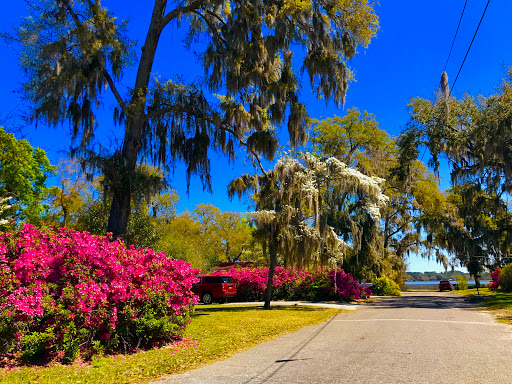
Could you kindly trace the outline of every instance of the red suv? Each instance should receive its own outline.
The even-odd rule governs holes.
[[[222,304],[228,299],[237,295],[236,285],[233,281],[232,276],[205,275],[207,276],[197,276],[200,280],[191,287],[194,294],[200,297],[201,301],[205,304],[211,304],[213,301],[217,301]]]
[[[439,291],[448,290],[452,291],[453,287],[450,281],[446,280],[441,280],[439,283]]]

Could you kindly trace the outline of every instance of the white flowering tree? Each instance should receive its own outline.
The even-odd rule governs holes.
[[[0,198],[0,227],[5,225],[9,222],[8,221],[7,219],[3,219],[1,218],[3,213],[7,211],[10,207],[11,209],[11,205],[8,204],[10,199],[10,197],[3,197],[5,198]]]
[[[327,225],[327,212],[325,199],[334,194],[342,194],[357,199],[375,222],[380,220],[379,208],[387,203],[387,197],[381,193],[381,186],[384,180],[376,177],[367,176],[334,158],[322,160],[309,153],[302,153],[298,159],[286,156],[279,160],[272,170],[262,175],[244,175],[231,182],[228,191],[230,196],[253,192],[257,210],[249,215],[256,224],[262,233],[263,246],[268,249],[270,264],[265,300],[265,309],[270,308],[274,271],[280,254],[285,266],[294,265],[298,267],[324,267],[333,258],[337,260],[342,259],[347,245],[331,226]],[[359,241],[356,236],[352,241]]]

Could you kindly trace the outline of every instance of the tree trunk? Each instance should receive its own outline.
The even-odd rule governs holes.
[[[68,223],[68,210],[64,203],[63,199],[64,195],[64,189],[62,189],[60,196],[61,205],[63,213],[63,223],[64,227],[67,227]]]
[[[155,5],[140,59],[132,98],[129,105],[127,117],[120,169],[118,169],[120,182],[113,189],[113,199],[108,223],[107,232],[111,232],[114,238],[125,237],[129,218],[131,211],[131,202],[132,194],[131,183],[136,167],[141,144],[142,131],[146,123],[145,107],[150,76],[160,35],[163,27],[162,22],[166,6],[168,0],[155,0]]]
[[[153,9],[152,16],[144,44],[141,49],[141,56],[139,61],[133,94],[129,104],[124,109],[127,118],[125,136],[122,151],[121,178],[121,184],[113,188],[113,199],[107,231],[112,232],[115,237],[125,237],[129,217],[131,212],[131,202],[132,194],[131,183],[136,167],[139,153],[141,149],[142,132],[147,123],[146,106],[149,83],[158,43],[163,29],[170,21],[177,19],[184,14],[199,8],[204,1],[196,1],[186,6],[180,6],[165,15],[167,0],[154,0],[155,4]]]
[[[474,275],[476,288],[480,288],[480,275],[479,273]]]
[[[120,238],[126,241],[127,226],[131,210],[131,192],[129,188],[120,188],[120,190],[114,190],[109,219],[108,221],[107,232],[113,233],[113,239]]]
[[[271,238],[269,242],[269,250],[270,262],[268,279],[265,294],[265,298],[264,309],[270,309],[270,304],[272,296],[273,280],[275,269],[277,265],[277,252],[276,235],[274,229],[271,232]]]

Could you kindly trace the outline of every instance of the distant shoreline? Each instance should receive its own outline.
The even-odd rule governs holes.
[[[413,285],[437,285],[439,284],[439,280],[435,281],[409,281],[405,282],[406,286]],[[490,283],[490,280],[481,280],[480,283],[481,286],[484,286]],[[472,280],[467,282],[469,286],[470,285],[475,285],[475,281]],[[449,281],[453,284],[457,284],[457,282],[455,281]]]

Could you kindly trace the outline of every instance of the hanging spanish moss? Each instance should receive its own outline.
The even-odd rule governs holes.
[[[348,194],[359,200],[367,214],[367,221],[377,227],[380,220],[379,208],[387,204],[388,198],[380,192],[384,180],[376,177],[369,177],[333,158],[322,160],[309,153],[302,153],[298,159],[286,156],[280,159],[272,170],[263,175],[244,175],[232,181],[228,190],[230,197],[252,191],[257,210],[248,216],[266,236],[261,237],[270,245],[270,267],[277,265],[278,255],[285,266],[295,265],[299,268],[324,268],[335,260],[341,264],[349,247],[345,242],[327,222],[329,211],[323,201],[330,194]],[[365,246],[362,234],[367,232],[360,231],[356,222],[351,220],[353,233],[352,240],[352,248],[359,249]],[[272,283],[272,271],[269,275],[269,287]],[[266,307],[271,297],[267,295]]]

